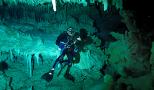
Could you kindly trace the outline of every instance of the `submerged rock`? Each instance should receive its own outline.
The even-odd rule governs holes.
[[[8,70],[8,65],[5,61],[1,61],[3,62],[0,62],[0,71],[5,72],[3,71]]]

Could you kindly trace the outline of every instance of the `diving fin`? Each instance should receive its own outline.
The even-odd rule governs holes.
[[[53,78],[53,71],[55,70],[52,70],[48,72],[44,74],[43,74],[41,78],[47,81],[48,82],[50,82]]]
[[[75,79],[71,74],[67,73],[64,75],[65,78],[72,81],[73,82],[75,82]]]

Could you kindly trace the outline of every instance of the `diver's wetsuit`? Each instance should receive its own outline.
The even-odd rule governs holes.
[[[64,63],[70,66],[72,65],[72,62],[74,54],[73,48],[67,48],[63,50],[61,54],[56,60],[52,68],[55,68],[58,63],[60,63],[60,64]],[[68,59],[69,60],[63,60],[63,59],[66,54]],[[72,49],[72,50],[71,51],[71,49]]]
[[[76,37],[76,35],[71,36],[69,35],[65,32],[60,35],[59,36],[56,41],[56,45],[58,45],[61,50],[61,54],[60,55],[56,60],[53,65],[50,71],[42,75],[42,78],[49,82],[52,80],[54,72],[54,68],[55,69],[57,64],[60,63],[60,64],[64,63],[64,64],[63,68],[65,65],[68,65],[66,72],[64,76],[65,78],[70,80],[74,82],[75,80],[75,79],[69,72],[72,65],[73,57],[78,53],[78,49],[77,46],[78,48],[78,43],[79,43]],[[65,55],[67,56],[67,60],[63,60],[63,59]],[[77,43],[74,43],[75,42]],[[62,68],[61,69],[62,71]]]
[[[55,68],[58,63],[62,64],[62,63],[66,64],[70,67],[72,64],[73,58],[77,52],[77,51],[74,50],[76,49],[74,44],[73,43],[75,39],[74,35],[73,37],[69,36],[66,32],[63,33],[60,35],[59,36],[56,41],[56,45],[58,45],[61,50],[61,54],[56,60],[54,63],[52,68]],[[63,60],[63,59],[65,55],[67,56],[68,60]]]

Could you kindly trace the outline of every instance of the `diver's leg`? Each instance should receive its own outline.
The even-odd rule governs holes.
[[[64,55],[63,54],[59,56],[54,63],[52,68],[55,68],[60,61],[63,60]]]
[[[65,56],[66,52],[66,50],[63,50],[62,54],[57,58],[52,67],[51,70],[54,70],[59,62],[62,61],[64,56]]]
[[[75,79],[70,73],[71,65],[68,65],[66,72],[64,76],[65,78],[72,81],[73,83],[75,80]]]
[[[69,73],[72,65],[73,56],[70,52],[69,54],[67,54],[68,59],[67,62],[68,66],[66,72],[64,76],[65,78],[70,80],[74,82],[75,80],[75,78]]]
[[[73,61],[73,55],[74,57],[73,52],[70,52],[66,54],[68,59],[67,62],[68,65],[71,66]]]
[[[68,58],[67,63],[68,67],[66,71],[67,74],[69,74],[70,69],[72,65],[73,55],[70,53],[68,53],[67,56]]]

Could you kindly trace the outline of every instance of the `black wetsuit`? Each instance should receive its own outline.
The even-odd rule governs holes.
[[[79,36],[77,33],[73,36],[72,37],[70,36],[65,32],[61,34],[60,34],[57,39],[56,41],[56,45],[58,45],[61,50],[61,54],[56,60],[52,68],[55,68],[58,63],[62,64],[63,63],[67,64],[69,66],[73,65],[72,64],[73,58],[78,51],[77,49],[78,49],[74,43],[75,39],[76,41],[77,36]],[[63,60],[63,59],[65,55],[66,55],[68,59],[67,60]]]

